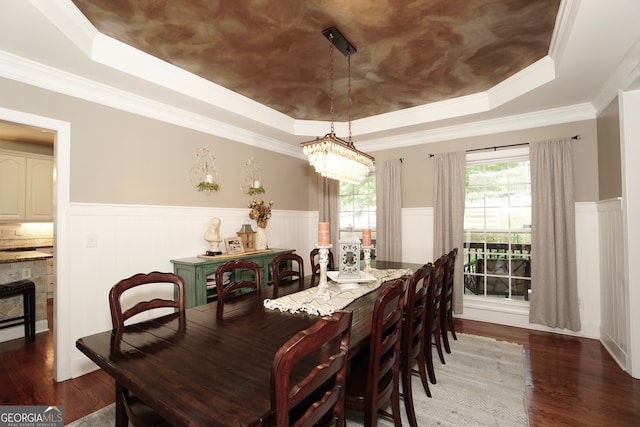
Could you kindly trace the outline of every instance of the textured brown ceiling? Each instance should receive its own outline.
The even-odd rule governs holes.
[[[358,49],[352,57],[352,118],[356,119],[484,91],[547,55],[560,0],[379,0],[320,0],[314,1],[286,0],[73,0],[82,13],[103,33],[297,119],[329,120],[329,41],[321,34],[322,29],[335,25]],[[335,50],[335,120],[347,121],[347,59]]]

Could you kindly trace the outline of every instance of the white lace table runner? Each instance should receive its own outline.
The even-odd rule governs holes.
[[[381,270],[373,269],[369,272],[377,279],[371,282],[354,284],[355,283],[339,283],[328,281],[328,285],[330,293],[329,298],[317,295],[318,291],[318,286],[314,287],[292,294],[273,299],[264,299],[264,305],[266,308],[274,310],[287,311],[294,313],[305,312],[310,314],[323,316],[330,315],[336,311],[345,307],[358,298],[378,288],[382,283],[399,278],[403,276],[412,274],[412,269],[389,269]]]

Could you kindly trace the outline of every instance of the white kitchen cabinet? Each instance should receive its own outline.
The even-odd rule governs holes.
[[[7,152],[0,152],[0,220],[21,220],[25,218],[26,204],[25,205],[26,175],[26,159],[24,156],[14,155]]]
[[[28,221],[53,221],[53,162],[52,158],[26,158],[26,196],[25,219]]]
[[[36,221],[51,222],[53,218],[53,158],[48,156],[14,152],[0,150],[0,221]]]

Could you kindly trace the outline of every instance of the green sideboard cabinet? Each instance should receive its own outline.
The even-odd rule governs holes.
[[[261,270],[261,282],[263,287],[272,282],[270,275],[270,265],[273,259],[278,255],[288,253],[295,253],[294,249],[270,249],[266,250],[230,255],[225,254],[213,257],[195,257],[176,259],[171,260],[174,267],[174,273],[182,277],[185,282],[185,290],[186,308],[206,304],[211,297],[215,295],[215,289],[207,290],[207,282],[212,280],[214,274],[219,267],[230,260],[240,259],[251,260],[260,266]]]

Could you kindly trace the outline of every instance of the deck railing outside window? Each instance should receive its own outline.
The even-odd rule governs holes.
[[[464,259],[464,274],[465,294],[469,294],[523,300],[528,301],[531,290],[531,244],[507,243],[472,242],[465,242]]]

